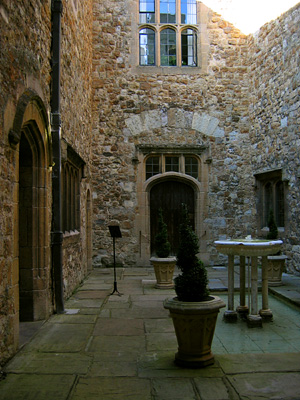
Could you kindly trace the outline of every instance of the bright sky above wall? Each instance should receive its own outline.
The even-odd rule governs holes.
[[[230,22],[244,33],[247,34],[256,32],[263,24],[276,18],[297,4],[300,0],[221,0],[201,0],[206,6],[219,13],[229,22]]]

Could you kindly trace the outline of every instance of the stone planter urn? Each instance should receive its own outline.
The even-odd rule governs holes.
[[[268,256],[268,285],[271,286],[278,286],[282,285],[282,274],[285,270],[285,264],[287,257],[288,256],[282,255],[276,255],[272,256]]]
[[[214,356],[211,351],[211,347],[215,329],[217,318],[220,308],[225,307],[225,303],[217,296],[211,296],[207,301],[193,302],[186,302],[180,301],[176,298],[164,300],[164,308],[168,309],[172,318],[178,344],[178,351],[175,355],[175,363],[180,366],[191,368],[202,368],[214,363]]]
[[[155,272],[156,280],[157,281],[155,287],[161,289],[166,289],[173,288],[174,286],[173,278],[176,262],[176,257],[169,257],[163,258],[155,257],[151,257],[150,260]]]

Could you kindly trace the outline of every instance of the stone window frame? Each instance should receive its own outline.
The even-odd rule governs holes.
[[[285,224],[286,212],[286,191],[287,193],[286,183],[283,179],[283,173],[282,169],[276,169],[274,170],[266,171],[255,174],[257,194],[257,226],[259,234],[264,234],[268,229],[267,225],[269,212],[271,208],[274,213],[275,220],[279,231],[284,233],[286,222]]]
[[[200,62],[201,58],[199,55],[201,50],[200,45],[200,5],[198,1],[196,1],[197,15],[197,24],[182,24],[180,10],[181,4],[180,0],[176,1],[176,19],[175,23],[160,23],[160,0],[155,0],[155,23],[149,22],[151,23],[140,22],[140,12],[139,8],[140,0],[138,0],[137,3],[138,47],[138,65],[142,68],[154,67],[152,64],[148,65],[140,64],[141,57],[140,56],[140,31],[147,28],[153,30],[155,34],[155,67],[166,68],[179,68],[185,70],[201,68]],[[175,31],[176,37],[176,65],[169,66],[161,65],[161,54],[160,35],[162,31],[167,29],[171,29]],[[195,49],[196,53],[194,57],[196,61],[196,65],[182,65],[182,47],[181,45],[183,32],[187,31],[189,29],[195,32],[196,44]]]
[[[170,173],[176,173],[188,176],[200,182],[201,172],[201,159],[200,155],[195,152],[190,151],[190,149],[170,148],[171,149],[161,148],[151,149],[148,154],[145,154],[144,163],[144,181],[150,179],[155,176],[162,174],[162,175]],[[197,177],[190,173],[186,173],[186,158],[194,158],[198,164],[198,168]],[[152,158],[159,158],[159,171],[150,175],[149,169],[147,169],[147,161]],[[166,169],[166,158],[178,157],[178,169]]]
[[[66,158],[62,160],[62,229],[64,233],[76,232],[80,232],[80,183],[83,176],[84,161],[80,157],[69,145],[67,145]]]

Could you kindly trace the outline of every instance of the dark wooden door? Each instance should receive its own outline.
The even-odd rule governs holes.
[[[150,194],[150,216],[151,238],[151,255],[155,254],[154,241],[155,235],[157,234],[158,216],[158,211],[161,207],[163,211],[164,220],[168,228],[168,238],[171,245],[171,255],[176,255],[178,250],[179,240],[180,209],[182,203],[187,204],[190,215],[191,223],[194,229],[194,199],[195,195],[192,187],[182,182],[170,180],[172,181],[166,181],[159,183],[152,188]]]

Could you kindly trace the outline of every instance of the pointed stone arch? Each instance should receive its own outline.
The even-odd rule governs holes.
[[[21,321],[30,321],[46,319],[51,311],[51,296],[50,292],[51,282],[50,239],[51,206],[50,185],[50,179],[52,159],[51,152],[50,128],[45,105],[35,91],[27,89],[19,99],[16,109],[13,126],[8,135],[11,147],[17,151],[14,185],[15,200],[14,205],[14,252],[13,275],[20,277],[17,283],[19,299],[16,303],[16,311],[19,315]],[[14,332],[16,338],[19,332]]]
[[[190,183],[188,179],[179,179],[175,176],[173,177],[169,176],[166,178],[157,180],[149,189],[150,226],[150,249],[151,255],[155,255],[155,236],[158,232],[158,210],[161,208],[163,212],[164,220],[167,226],[168,237],[171,247],[171,255],[177,255],[179,244],[179,230],[180,220],[181,204],[186,204],[190,215],[191,225],[195,228],[195,216],[196,212],[195,205],[195,201],[197,189],[194,185]]]
[[[35,122],[39,129],[40,133],[43,137],[44,142],[47,149],[47,153],[49,154],[49,163],[51,160],[52,155],[51,148],[51,132],[48,117],[47,111],[43,101],[37,93],[33,89],[27,88],[24,92],[20,97],[18,101],[14,118],[13,123],[13,127],[9,131],[8,135],[10,146],[16,150],[21,138],[22,128],[25,123],[31,120]]]

